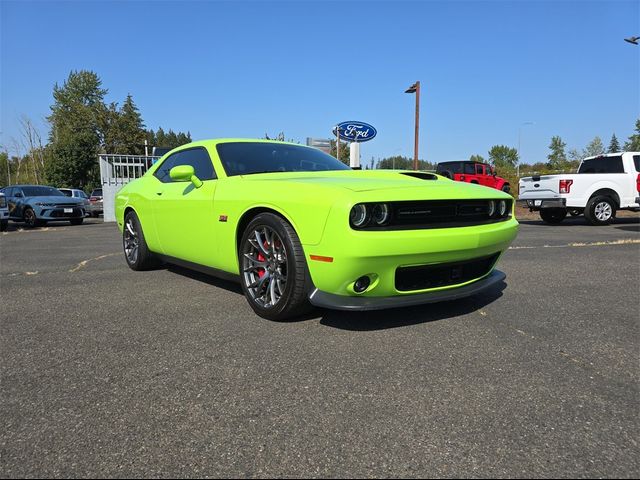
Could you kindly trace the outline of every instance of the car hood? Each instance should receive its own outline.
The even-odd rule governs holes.
[[[489,191],[499,197],[506,194],[487,187],[461,182],[455,182],[443,177],[428,172],[389,170],[345,170],[343,171],[311,172],[278,172],[263,174],[246,175],[241,178],[246,181],[291,183],[301,185],[307,184],[311,187],[321,187],[358,192],[381,192],[389,190],[419,190],[427,197],[440,197],[459,196],[467,198],[477,198],[486,197]]]
[[[74,204],[81,205],[84,203],[82,199],[72,198],[74,197],[50,196],[37,196],[35,197],[26,197],[26,201],[30,203],[38,203],[36,202],[44,203],[67,204]]]

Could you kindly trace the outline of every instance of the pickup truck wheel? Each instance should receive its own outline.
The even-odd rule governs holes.
[[[598,226],[607,225],[612,222],[615,217],[616,209],[615,202],[610,197],[604,196],[598,196],[589,200],[584,213],[587,220],[591,225]]]
[[[543,221],[547,223],[552,225],[559,224],[566,218],[567,214],[567,210],[563,208],[546,208],[540,210],[540,215]]]

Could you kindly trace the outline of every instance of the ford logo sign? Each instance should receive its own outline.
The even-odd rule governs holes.
[[[367,123],[354,121],[349,121],[347,122],[343,122],[333,129],[333,134],[337,136],[338,130],[340,138],[353,142],[363,142],[371,140],[376,136],[377,132],[375,128]]]

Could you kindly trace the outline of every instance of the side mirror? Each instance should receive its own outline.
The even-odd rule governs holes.
[[[195,174],[193,166],[187,165],[180,165],[172,168],[169,173],[172,180],[177,181],[191,181],[197,189],[202,186],[202,182]]]

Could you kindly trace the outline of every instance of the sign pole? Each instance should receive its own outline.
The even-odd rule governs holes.
[[[415,124],[415,134],[414,157],[414,170],[418,170],[418,157],[419,135],[419,115],[420,93],[420,81],[416,81],[416,101]]]
[[[339,153],[339,149],[340,135],[339,126],[336,126],[337,143],[336,144],[336,159],[340,161]]]

